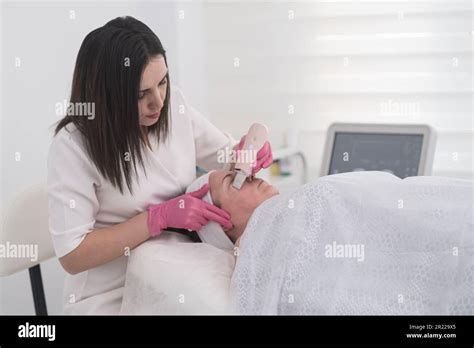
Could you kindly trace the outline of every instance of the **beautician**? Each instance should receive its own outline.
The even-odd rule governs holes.
[[[217,162],[219,151],[241,148],[244,138],[238,143],[229,135],[219,130],[187,103],[179,90],[171,87],[165,51],[159,39],[145,24],[131,17],[120,17],[89,33],[84,40],[78,54],[73,77],[70,103],[94,103],[95,115],[67,114],[57,125],[48,156],[48,187],[50,230],[57,257],[67,273],[63,298],[64,312],[72,314],[117,314],[120,309],[128,256],[131,250],[151,237],[159,236],[162,231],[168,228],[199,230],[209,221],[215,221],[227,229],[232,227],[228,213],[199,199],[209,190],[207,185],[194,192],[183,194],[188,186],[196,177],[196,165],[206,170],[221,169],[230,165]],[[271,145],[267,142],[258,152],[255,172],[270,165],[272,161]]]

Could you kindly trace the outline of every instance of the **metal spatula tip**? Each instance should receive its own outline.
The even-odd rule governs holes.
[[[237,172],[239,173],[236,173],[234,180],[232,184],[233,187],[239,190],[242,186],[246,178],[246,177],[243,173]]]

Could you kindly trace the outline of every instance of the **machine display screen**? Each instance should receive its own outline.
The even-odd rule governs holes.
[[[382,134],[337,132],[335,136],[328,174],[333,174],[356,171],[385,171],[393,174],[401,178],[417,175],[420,163],[423,140],[423,134]]]

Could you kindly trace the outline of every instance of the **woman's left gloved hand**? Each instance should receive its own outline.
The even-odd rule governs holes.
[[[257,156],[255,165],[252,170],[252,175],[254,175],[263,168],[267,168],[268,167],[272,164],[273,160],[272,151],[271,145],[269,141],[266,141],[261,149],[257,152]],[[243,146],[245,141],[246,135],[244,135],[236,146],[235,149],[237,150],[241,150]]]

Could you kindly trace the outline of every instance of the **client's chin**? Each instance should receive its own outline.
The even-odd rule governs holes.
[[[226,234],[234,244],[235,246],[239,246],[241,236],[244,234],[247,224],[250,219],[251,215],[249,215],[247,219],[244,223],[236,224],[232,228],[228,230],[224,230]],[[266,198],[261,202],[259,204],[255,209],[257,209],[262,203],[271,198],[279,194],[278,189],[274,186],[269,184],[265,181],[262,180],[262,182],[259,186],[258,189],[265,193]]]

